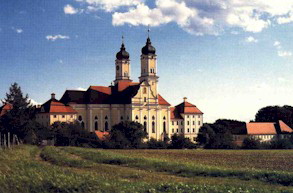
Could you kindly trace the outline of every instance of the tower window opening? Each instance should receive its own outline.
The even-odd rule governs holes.
[[[164,120],[163,125],[163,132],[166,133],[166,122]]]
[[[164,115],[163,120],[166,120],[166,117]]]
[[[108,122],[106,120],[105,124],[105,128],[104,131],[108,131],[109,130],[108,126]]]
[[[145,88],[143,88],[143,94],[146,94],[147,93],[147,89]]]
[[[147,132],[147,122],[145,120],[144,125],[144,131]]]
[[[98,121],[95,121],[95,130],[98,130]]]
[[[117,64],[116,68],[117,72],[119,70],[119,66]]]
[[[144,98],[144,102],[147,102],[147,98],[145,96]]]
[[[147,116],[144,116],[144,120],[147,120]]]
[[[109,119],[107,118],[109,117],[105,116],[105,120]]]
[[[153,120],[152,125],[152,133],[155,133],[155,122]]]

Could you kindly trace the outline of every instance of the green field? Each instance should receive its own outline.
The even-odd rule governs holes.
[[[111,192],[226,192],[293,192],[293,150],[262,150],[258,151],[228,150],[108,150],[68,147],[48,147],[41,149],[35,146],[19,146],[9,150],[0,150],[0,192],[8,193],[13,192]]]

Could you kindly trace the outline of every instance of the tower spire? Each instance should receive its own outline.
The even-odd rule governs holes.
[[[150,25],[148,25],[148,31],[147,29],[148,34],[148,38],[150,38]]]

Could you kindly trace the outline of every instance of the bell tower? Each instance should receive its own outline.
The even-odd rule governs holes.
[[[115,84],[119,82],[120,81],[133,81],[131,80],[130,79],[130,66],[129,53],[126,51],[124,43],[124,38],[122,35],[122,42],[120,50],[116,55],[115,66],[116,77],[115,78]]]

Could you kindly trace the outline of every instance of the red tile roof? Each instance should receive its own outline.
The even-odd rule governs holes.
[[[293,132],[292,128],[290,127],[281,120],[279,120],[279,124],[281,132],[289,132],[289,133]]]
[[[162,105],[171,106],[159,93],[158,95],[158,101],[159,105]]]
[[[123,81],[119,81],[117,84],[118,91],[120,92],[124,90],[130,86],[138,85],[141,83],[137,82],[132,82],[128,80],[125,81],[121,80]]]
[[[62,103],[55,99],[51,99],[42,105],[41,106],[41,113],[61,113],[72,114],[76,114],[77,112],[70,106],[68,106]]]
[[[101,92],[105,94],[111,95],[112,91],[111,92],[111,87],[99,86],[91,86],[88,88],[96,91]]]
[[[250,135],[255,135],[260,134],[258,135],[267,134],[277,134],[276,128],[275,127],[275,123],[269,122],[259,122],[255,123],[256,122],[252,123],[246,123],[247,130],[247,134]]]
[[[95,131],[95,133],[99,139],[103,141],[103,140],[107,140],[105,139],[109,136],[109,132],[107,132]]]
[[[7,103],[5,104],[1,107],[0,108],[0,116],[2,116],[8,112],[8,111],[12,110],[13,106],[11,104]]]

